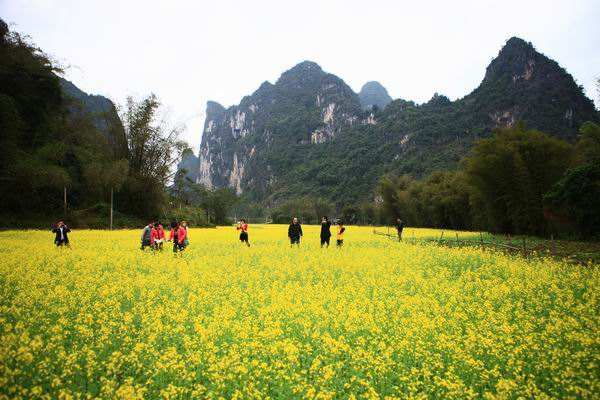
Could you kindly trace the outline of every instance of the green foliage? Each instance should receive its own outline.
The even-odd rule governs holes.
[[[205,208],[209,211],[210,218],[213,223],[217,225],[229,225],[228,216],[230,210],[237,200],[235,193],[230,188],[220,188],[208,192],[209,194],[207,199]]]
[[[215,226],[208,219],[208,217],[204,209],[194,206],[184,206],[182,207],[174,207],[167,210],[161,217],[157,219],[165,225],[173,221],[186,221],[190,227],[202,227]]]
[[[392,223],[398,218],[415,222],[416,218],[414,211],[414,205],[410,197],[409,190],[416,182],[408,175],[397,177],[388,175],[381,178],[377,190],[382,199],[382,208],[383,214],[388,218],[388,223]]]
[[[600,125],[592,122],[585,122],[580,129],[580,134],[578,142],[576,144],[577,162],[581,164],[588,164],[600,162]]]
[[[586,238],[598,237],[600,233],[600,125],[591,122],[587,122],[581,126],[579,139],[575,146],[575,158],[577,166],[569,170],[565,174],[552,188],[544,199],[546,216],[555,231],[565,231]]]
[[[68,216],[75,220],[79,209],[87,216],[89,212],[83,210],[96,210],[93,205],[108,201],[110,189],[119,190],[126,182],[129,170],[122,127],[112,103],[108,99],[86,95],[69,82],[57,76],[60,72],[43,52],[28,42],[15,32],[10,32],[4,22],[0,21],[0,126],[0,144],[3,149],[0,155],[0,190],[3,194],[4,210],[26,220],[32,215],[43,213],[56,216],[63,216],[63,192],[67,190]],[[127,206],[141,200],[139,195],[130,197]]]
[[[198,184],[187,178],[187,172],[184,168],[176,172],[173,185],[171,186],[172,210],[180,209],[183,207],[190,209],[194,208],[201,211],[204,215],[202,223],[213,225],[228,225],[230,221],[227,219],[238,200],[236,194],[229,188],[206,189],[203,185]]]
[[[485,228],[495,231],[513,233],[525,233],[544,234],[545,226],[543,214],[543,196],[569,167],[572,161],[572,145],[534,130],[526,130],[520,125],[513,129],[498,130],[492,138],[479,141],[474,147],[469,157],[465,159],[464,169],[468,181],[475,193],[476,204],[472,205],[474,210],[481,210],[485,217],[479,219],[485,223]]]
[[[172,166],[181,159],[181,155],[188,147],[186,143],[178,140],[181,127],[168,127],[159,114],[161,103],[153,93],[143,99],[138,102],[130,96],[127,100],[125,108],[121,114],[121,118],[123,122],[128,151],[129,170],[132,175],[151,178],[164,187],[172,176]]]
[[[274,223],[290,223],[293,217],[298,217],[301,222],[304,223],[315,224],[319,222],[323,216],[330,216],[334,209],[332,204],[325,199],[305,196],[285,201],[271,211],[271,217]]]
[[[378,186],[378,191],[383,200],[382,209],[386,224],[392,224],[398,217],[413,226],[420,226],[456,229],[468,229],[471,225],[469,202],[469,188],[466,182],[464,174],[460,172],[437,172],[420,181],[416,181],[407,176],[397,178],[388,176],[381,179]]]
[[[588,165],[565,173],[573,164],[574,160],[595,160],[595,154],[593,150],[598,126],[593,124],[583,125],[581,139],[575,146],[535,130],[528,130],[520,123],[515,128],[496,130],[491,138],[478,141],[457,171],[435,172],[424,179],[416,181],[407,176],[385,176],[380,179],[378,193],[382,200],[382,212],[390,222],[400,217],[411,225],[457,229],[483,229],[510,234],[530,234],[565,233],[565,227],[576,225],[575,230],[588,237],[595,233],[593,226],[597,226],[597,202],[600,195],[598,191],[597,165]]]
[[[569,170],[562,179],[555,184],[550,192],[545,196],[544,200],[547,207],[547,217],[557,225],[559,229],[572,224],[576,234],[586,238],[598,237],[600,233],[600,161]]]
[[[409,189],[409,195],[414,201],[413,211],[421,225],[425,226],[458,229],[467,229],[472,227],[469,204],[469,187],[464,174],[461,172],[435,172],[422,181],[417,182]]]

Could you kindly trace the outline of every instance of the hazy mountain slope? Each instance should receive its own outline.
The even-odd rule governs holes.
[[[72,101],[70,108],[70,112],[82,112],[88,114],[92,117],[95,126],[103,132],[106,133],[108,129],[110,119],[114,120],[118,120],[117,111],[113,102],[104,96],[87,94],[76,86],[71,82],[63,78],[59,78],[61,88],[66,97]]]
[[[381,110],[383,110],[393,99],[389,95],[386,89],[379,82],[375,81],[371,81],[364,84],[358,94],[363,110],[371,110],[375,106]]]

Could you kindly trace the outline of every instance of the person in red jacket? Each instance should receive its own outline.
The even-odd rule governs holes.
[[[186,229],[176,222],[172,222],[171,225],[170,237],[169,240],[173,242],[173,252],[175,253],[183,251],[185,248]]]
[[[165,234],[164,229],[161,223],[157,222],[155,225],[157,233],[157,236],[155,240],[154,239],[155,250],[160,250],[161,252],[163,248],[163,244],[165,240]]]
[[[157,248],[157,244],[158,234],[156,226],[156,224],[153,224],[152,228],[151,226],[150,237],[150,247],[152,250],[156,250]]]
[[[236,228],[236,230],[240,231],[240,234],[239,239],[241,243],[246,243],[246,244],[249,248],[250,246],[248,235],[248,225],[245,220],[246,219],[240,219]]]

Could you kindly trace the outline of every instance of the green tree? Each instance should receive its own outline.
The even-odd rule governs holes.
[[[313,201],[307,197],[301,197],[303,198],[290,199],[280,204],[271,211],[271,216],[274,223],[289,223],[293,217],[298,217],[302,223],[316,223],[317,219],[313,205]]]
[[[61,70],[53,65],[49,57],[16,32],[10,31],[7,24],[0,18],[0,145],[3,149],[0,153],[0,191],[3,195],[3,209],[10,212],[27,213],[44,210],[57,210],[61,203],[63,187],[72,185],[72,178],[63,164],[64,146],[60,145],[63,118],[66,112],[57,75]]]
[[[165,188],[175,173],[175,165],[180,159],[182,154],[188,147],[186,143],[179,140],[180,127],[170,127],[160,115],[160,101],[152,94],[139,101],[129,97],[121,114],[127,147],[127,157],[129,168],[129,174],[123,192],[122,200],[128,211],[140,216],[151,218],[161,214],[166,206],[167,200]]]
[[[409,191],[414,203],[415,214],[416,218],[415,223],[424,226],[455,229],[468,229],[471,227],[470,198],[470,189],[462,172],[435,172],[422,181],[414,183]]]
[[[175,199],[178,205],[176,208],[182,208],[182,206],[187,205],[201,209],[205,212],[207,221],[216,225],[225,225],[229,223],[227,219],[234,205],[238,202],[238,198],[234,191],[230,188],[224,188],[208,189],[202,185],[196,183],[185,177],[186,171],[183,169],[176,174],[176,178],[172,190]]]
[[[388,223],[393,223],[397,218],[401,218],[406,221],[415,221],[414,206],[409,191],[415,180],[406,175],[398,177],[387,175],[380,179],[377,189],[378,194],[382,200],[382,212]]]
[[[346,224],[355,224],[358,222],[359,218],[360,211],[358,207],[353,205],[347,205],[342,208],[341,217],[342,221]]]
[[[575,146],[576,160],[578,164],[586,164],[595,163],[600,161],[600,125],[592,122],[585,122],[580,129],[580,134],[577,142]]]
[[[479,141],[464,162],[464,167],[467,179],[475,192],[473,209],[485,216],[478,218],[489,229],[502,232],[544,234],[545,224],[543,213],[543,196],[560,178],[572,162],[572,146],[566,142],[554,138],[535,130],[527,130],[521,125],[511,129],[503,129],[496,131],[493,137]]]
[[[187,143],[179,140],[179,135],[182,127],[172,127],[168,126],[165,119],[159,116],[161,103],[154,94],[151,94],[139,102],[128,96],[124,111],[121,113],[127,145],[127,152],[130,173],[137,176],[148,177],[165,186],[174,173],[173,166],[180,160],[183,153],[188,147]]]
[[[210,192],[207,207],[211,214],[212,220],[216,225],[224,225],[228,224],[227,217],[230,210],[237,200],[237,198],[233,190],[229,188],[219,188]]]
[[[315,221],[320,221],[323,216],[330,216],[333,209],[333,205],[328,201],[322,198],[315,198],[311,200],[314,213]]]
[[[360,212],[359,222],[364,225],[372,225],[377,223],[377,208],[375,203],[371,201],[362,201],[359,207],[359,214]]]
[[[599,237],[600,233],[600,161],[569,170],[561,180],[554,185],[552,189],[544,198],[549,219],[556,223],[559,228],[565,229],[565,225],[572,225],[575,229],[577,234],[585,238]]]

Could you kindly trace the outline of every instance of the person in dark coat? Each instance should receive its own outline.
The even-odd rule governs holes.
[[[141,245],[140,249],[143,250],[147,247],[152,247],[153,243],[152,242],[152,230],[154,229],[153,222],[150,222],[149,224],[144,227],[142,233],[140,241],[141,241]]]
[[[395,226],[397,231],[399,241],[402,241],[402,232],[405,225],[403,221],[399,218],[397,218]]]
[[[292,247],[295,244],[299,246],[300,244],[300,239],[303,234],[301,225],[300,224],[297,217],[294,217],[288,229],[288,235]]]
[[[53,233],[55,233],[55,237],[54,242],[57,247],[65,246],[69,247],[69,241],[68,234],[70,230],[66,224],[62,221],[58,221],[54,228],[52,230]]]
[[[329,221],[327,216],[323,216],[322,219],[321,223],[320,242],[322,248],[325,244],[328,248],[329,247],[331,235],[330,226],[331,228],[331,222]]]

